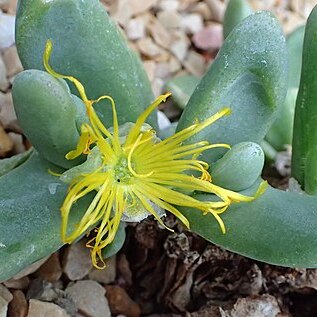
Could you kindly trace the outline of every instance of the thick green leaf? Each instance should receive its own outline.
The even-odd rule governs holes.
[[[253,11],[249,5],[247,0],[230,0],[227,6],[224,17],[223,28],[223,32],[224,38],[226,38],[234,28],[237,25],[245,18],[251,14],[253,13]]]
[[[299,90],[296,103],[295,114],[293,138],[292,174],[292,176],[299,182],[306,192],[317,195],[317,127],[317,109],[316,105],[317,95],[317,44],[317,35],[316,31],[317,25],[317,7],[315,7],[309,17],[307,22],[304,41],[302,70]]]
[[[43,157],[53,163],[66,168],[79,164],[82,160],[78,159],[69,161],[64,157],[68,152],[76,148],[79,137],[81,123],[86,119],[85,112],[85,106],[78,97],[70,94],[68,87],[64,81],[57,79],[45,72],[37,70],[28,70],[19,74],[15,79],[12,92],[15,109],[20,124],[26,136]]]
[[[295,107],[298,90],[297,88],[289,88],[284,102],[282,106],[279,110],[276,118],[270,129],[265,137],[265,140],[278,151],[282,151],[285,150],[285,145],[290,145],[292,142],[294,117]]]
[[[114,239],[112,243],[104,248],[102,251],[102,257],[106,259],[111,257],[120,251],[125,241],[126,235],[125,229],[126,225],[124,222],[120,222],[120,224],[118,230]]]
[[[148,79],[141,63],[133,51],[129,49],[119,30],[109,18],[100,1],[96,0],[52,0],[48,1],[36,0],[20,0],[17,13],[16,32],[16,42],[20,58],[25,69],[43,69],[42,57],[46,41],[51,38],[54,46],[51,61],[53,68],[61,73],[77,77],[85,86],[89,99],[95,99],[104,94],[111,95],[116,102],[120,123],[130,121],[135,122],[138,116],[154,99]],[[108,127],[112,125],[111,107],[109,102],[103,101],[97,107],[104,115],[103,120]],[[154,113],[148,122],[156,128],[156,115]],[[75,89],[71,90],[76,93]]]
[[[275,120],[265,138],[268,143],[278,151],[282,151],[285,150],[285,145],[289,145],[292,143],[293,131],[294,113],[300,78],[302,55],[305,27],[301,26],[291,33],[286,40],[287,45],[289,66],[288,79],[288,91],[283,105],[280,109]]]
[[[316,241],[317,225],[317,198],[303,194],[289,192],[285,192],[272,188],[268,188],[262,196],[253,202],[234,204],[222,215],[227,230],[227,234],[222,234],[216,221],[212,215],[203,216],[201,212],[196,210],[183,208],[182,211],[188,218],[191,224],[191,230],[206,239],[229,250],[254,259],[281,266],[317,268],[317,245]],[[213,199],[213,195],[196,195],[195,197],[201,200]]]
[[[57,250],[63,244],[60,239],[60,217],[59,208],[66,193],[67,187],[60,182],[58,178],[53,176],[48,173],[49,168],[56,170],[57,168],[41,158],[38,154],[33,154],[32,158],[16,169],[0,178],[0,269],[0,280],[8,279],[28,265],[44,257]],[[78,212],[72,214],[72,225],[78,220],[83,208],[78,206]]]
[[[191,143],[204,140],[214,143],[227,143],[232,145],[245,141],[260,143],[273,121],[277,110],[284,100],[286,91],[287,77],[286,49],[285,40],[281,29],[276,19],[269,12],[258,12],[248,17],[230,33],[218,55],[207,73],[198,85],[183,113],[178,126],[178,131],[189,126],[198,120],[201,121],[214,114],[225,106],[229,106],[232,110],[232,114],[219,120],[214,124],[187,141]],[[202,155],[204,160],[209,161],[215,160],[223,154],[223,150],[212,150],[206,152]]]
[[[264,152],[258,144],[251,142],[243,142],[233,146],[224,156],[211,165],[210,171],[212,176],[213,184],[236,191],[240,191],[248,188],[253,185],[260,176],[264,165]]]
[[[289,77],[288,75],[289,88],[298,88],[299,86],[301,70],[302,60],[303,46],[305,30],[305,26],[300,26],[295,30],[287,36],[286,40],[288,52],[289,68]]]
[[[15,168],[23,163],[29,158],[33,151],[33,148],[31,148],[31,149],[27,151],[16,155],[9,158],[1,159],[0,162],[0,177],[6,174]]]
[[[185,76],[180,76],[173,78],[166,83],[165,88],[166,90],[171,92],[173,101],[181,108],[184,109],[190,98],[196,87],[199,82],[199,78],[195,76],[191,75],[183,75]]]
[[[60,238],[60,213],[59,209],[67,191],[67,186],[60,182],[59,178],[49,174],[48,169],[58,172],[58,167],[52,165],[35,153],[29,160],[14,170],[0,178],[0,281],[8,279],[27,266],[59,249],[63,244]],[[88,196],[80,200],[76,205],[76,207],[70,215],[70,229],[78,222],[92,197]],[[121,230],[116,238],[117,247],[109,246],[113,255],[116,248],[118,250],[118,241],[124,240],[125,231]]]

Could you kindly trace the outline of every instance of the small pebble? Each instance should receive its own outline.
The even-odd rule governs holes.
[[[145,37],[147,38],[140,39],[137,43],[138,48],[141,53],[148,57],[152,57],[152,58],[158,55],[162,52],[162,49],[154,43],[152,39],[149,37]]]
[[[13,294],[13,298],[8,307],[8,316],[11,317],[26,317],[28,312],[28,304],[26,300],[25,296],[23,292],[19,290],[15,290],[12,294]]]
[[[53,303],[45,302],[40,301],[35,299],[31,299],[29,302],[29,310],[27,316],[28,317],[70,317],[66,312],[66,311],[59,306]]]
[[[203,20],[201,15],[194,13],[192,14],[185,15],[182,17],[181,24],[182,28],[184,29],[186,33],[190,34],[194,34],[200,31],[203,27]]]
[[[10,77],[11,77],[17,74],[23,70],[23,68],[20,60],[18,56],[17,50],[15,45],[4,50],[3,57],[4,62],[6,66],[7,72],[7,76]]]
[[[168,29],[172,29],[179,28],[181,25],[181,17],[179,13],[174,11],[162,11],[157,14],[157,17],[160,22],[164,27]]]
[[[109,259],[106,260],[106,268],[102,270],[94,268],[92,270],[89,274],[89,279],[104,284],[109,284],[115,281],[116,277],[116,256],[114,256]]]
[[[215,50],[219,49],[222,45],[223,41],[223,33],[222,25],[217,23],[214,23],[204,28],[195,34],[194,34],[193,38],[193,42],[197,48],[204,50]]]
[[[106,295],[108,299],[111,312],[114,315],[122,314],[128,317],[139,317],[141,314],[141,310],[138,304],[133,301],[129,296],[124,289],[118,286],[107,285],[106,288],[105,286],[107,292]]]
[[[135,18],[137,19],[132,19],[127,23],[126,28],[126,32],[128,39],[133,40],[137,40],[142,38],[145,37],[145,28],[144,21],[141,19]]]
[[[73,281],[82,279],[90,272],[92,268],[92,264],[91,260],[90,251],[86,246],[86,242],[83,239],[78,242],[73,244],[68,247],[63,259],[63,270],[69,279]]]
[[[3,13],[2,13],[0,9],[0,50],[9,47],[14,44],[15,40],[15,16]]]
[[[111,317],[111,315],[107,299],[105,296],[105,289],[101,285],[94,281],[88,280],[83,280],[75,283],[71,285],[66,288],[66,293],[69,294],[74,301],[78,309],[78,312],[88,317]]]
[[[59,280],[62,274],[62,270],[59,258],[59,253],[57,252],[52,254],[49,258],[36,272],[36,276],[38,276],[42,278],[42,279],[50,282],[54,282]]]
[[[205,61],[201,54],[198,53],[194,51],[190,51],[185,60],[184,63],[185,68],[192,74],[198,76],[202,76],[205,71],[207,70],[206,68]]]

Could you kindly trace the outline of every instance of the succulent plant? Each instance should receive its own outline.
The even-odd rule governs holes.
[[[230,32],[216,58],[203,78],[196,84],[173,135],[161,140],[155,134],[161,135],[158,127],[155,108],[170,95],[168,93],[155,100],[149,82],[138,58],[128,47],[123,37],[97,0],[68,0],[60,1],[20,0],[17,13],[16,42],[20,58],[25,69],[15,80],[13,87],[14,104],[21,127],[35,148],[30,153],[0,161],[0,281],[9,278],[29,264],[50,254],[66,243],[71,243],[98,226],[97,234],[93,235],[92,255],[95,264],[118,251],[124,242],[125,233],[123,220],[141,220],[139,213],[152,214],[163,225],[162,215],[166,210],[175,214],[190,230],[227,249],[261,261],[287,266],[317,267],[317,248],[316,244],[317,214],[315,159],[314,86],[316,73],[314,57],[317,49],[314,32],[317,22],[317,8],[312,12],[306,27],[302,72],[295,116],[292,173],[303,189],[296,192],[287,192],[269,187],[265,191],[260,176],[265,159],[260,145],[283,106],[288,87],[287,48],[285,38],[276,19],[269,12],[257,12],[247,17]],[[134,187],[129,195],[110,182],[127,182],[136,178],[142,186]],[[120,153],[126,156],[116,156],[116,164],[112,164],[113,153]],[[105,175],[122,175],[109,180]],[[113,195],[126,198],[114,200]],[[138,154],[141,165],[135,160]],[[121,169],[117,169],[119,160]]]

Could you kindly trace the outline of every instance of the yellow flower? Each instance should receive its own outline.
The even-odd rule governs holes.
[[[71,243],[100,222],[96,236],[86,245],[92,248],[92,260],[95,267],[99,267],[99,260],[104,264],[101,252],[103,248],[110,244],[114,238],[121,220],[139,221],[152,214],[160,224],[170,230],[164,224],[161,218],[163,209],[172,213],[189,229],[189,221],[176,207],[183,206],[199,209],[203,214],[211,213],[218,222],[223,233],[225,233],[225,226],[219,215],[225,211],[232,202],[251,201],[264,191],[265,184],[261,185],[254,197],[248,197],[220,187],[212,183],[207,163],[196,158],[204,151],[216,147],[231,148],[225,144],[209,144],[205,141],[192,144],[184,143],[187,139],[196,134],[220,118],[230,113],[229,109],[225,108],[203,122],[198,122],[162,141],[157,138],[155,132],[149,125],[145,124],[147,118],[170,94],[168,93],[159,97],[140,115],[135,124],[129,123],[119,128],[115,104],[112,98],[104,95],[97,100],[89,100],[86,95],[84,87],[76,78],[56,73],[48,64],[52,49],[52,43],[48,40],[43,59],[46,70],[55,77],[67,79],[75,84],[86,107],[89,123],[83,124],[81,128],[81,135],[76,149],[66,155],[66,159],[73,159],[83,154],[88,154],[86,162],[65,172],[61,178],[71,183],[64,202],[61,208],[62,226],[61,230],[62,238],[65,243]],[[92,192],[96,192],[94,197],[81,220],[71,234],[67,236],[68,218],[75,201]],[[93,104],[103,99],[107,99],[112,103],[113,119],[113,128],[109,129],[105,127],[94,110]],[[187,194],[194,191],[198,191],[218,195],[220,201],[200,201]],[[193,176],[198,172],[202,173],[200,177]]]

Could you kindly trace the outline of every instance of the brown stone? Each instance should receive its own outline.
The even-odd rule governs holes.
[[[62,274],[62,270],[59,258],[59,253],[57,252],[53,254],[52,254],[46,262],[36,271],[36,275],[40,277],[44,280],[51,282],[54,282],[59,280]]]
[[[5,131],[1,124],[0,125],[0,157],[5,157],[8,153],[12,151],[14,147],[14,143]]]
[[[3,283],[7,288],[21,290],[25,290],[28,288],[30,281],[29,277],[25,276],[19,279],[12,279],[8,280]]]
[[[141,314],[141,310],[138,304],[133,301],[129,296],[124,289],[118,286],[107,285],[105,288],[106,288],[106,295],[108,299],[111,313],[114,315],[122,314],[128,317],[139,317]]]
[[[0,120],[3,125],[5,129],[9,129],[14,131],[17,132],[22,132],[20,127],[19,126],[13,104],[12,95],[11,93],[8,93],[3,96],[3,94],[0,95]]]
[[[26,317],[28,312],[28,305],[25,296],[23,292],[19,290],[15,290],[12,294],[13,294],[13,300],[9,303],[8,310],[8,317]]]
[[[17,7],[17,4],[18,0],[4,0],[4,2],[2,6],[1,7],[4,11],[12,15],[15,15]]]
[[[26,151],[26,149],[23,143],[23,136],[20,134],[13,132],[9,132],[8,135],[13,142],[14,146],[14,154],[17,154],[22,153]]]

